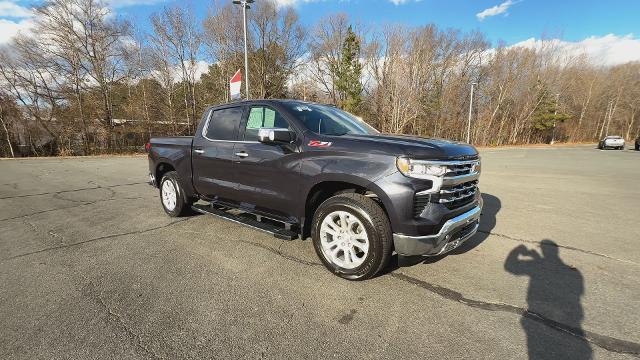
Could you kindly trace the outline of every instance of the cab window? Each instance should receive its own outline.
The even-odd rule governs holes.
[[[259,141],[258,133],[260,128],[289,128],[287,121],[275,110],[268,107],[256,106],[251,108],[246,124],[244,138],[245,141]]]
[[[206,132],[206,138],[213,140],[236,140],[236,136],[243,114],[243,107],[235,107],[223,109],[213,111],[210,118]]]

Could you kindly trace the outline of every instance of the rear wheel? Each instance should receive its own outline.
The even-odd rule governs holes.
[[[341,194],[330,198],[322,203],[315,212],[312,227],[312,234],[313,242],[316,253],[327,269],[336,275],[349,280],[364,280],[372,277],[380,271],[389,261],[392,249],[392,235],[388,218],[380,205],[371,199],[359,194]]]
[[[161,203],[165,212],[172,217],[179,217],[188,214],[193,201],[187,197],[180,183],[179,175],[174,171],[170,171],[163,176],[160,183],[160,193]]]

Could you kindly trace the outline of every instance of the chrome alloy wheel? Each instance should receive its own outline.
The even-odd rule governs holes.
[[[365,260],[368,254],[370,244],[366,230],[363,223],[354,215],[345,211],[334,211],[329,214],[323,219],[320,229],[320,237],[323,254],[328,261],[344,269],[354,269],[361,265]]]
[[[174,183],[168,179],[163,182],[162,187],[162,200],[163,204],[168,211],[172,211],[175,209],[177,201],[177,192]]]

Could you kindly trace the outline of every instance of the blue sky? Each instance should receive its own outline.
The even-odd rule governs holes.
[[[568,43],[579,43],[598,47],[594,52],[604,57],[613,46],[616,53],[623,54],[624,60],[640,58],[640,0],[610,0],[604,1],[582,0],[382,0],[275,0],[283,6],[292,6],[297,9],[303,23],[312,25],[321,17],[340,12],[347,13],[353,21],[372,26],[394,23],[417,25],[434,23],[443,28],[454,28],[466,31],[477,30],[483,31],[494,46],[500,41],[511,45],[543,37],[560,39]],[[111,0],[117,14],[131,19],[134,23],[143,28],[148,27],[148,16],[163,7],[177,4],[191,6],[199,17],[204,17],[211,2],[194,0],[177,2],[157,0]],[[0,43],[5,41],[23,23],[28,25],[29,18],[16,9],[28,9],[33,2],[9,0],[0,0]]]
[[[311,1],[279,0],[284,4],[292,4],[298,11],[304,24],[313,24],[323,16],[339,12],[348,13],[353,20],[358,20],[364,24],[373,25],[392,23],[401,23],[415,25],[434,23],[443,28],[456,28],[466,30],[479,30],[485,33],[493,43],[502,40],[510,45],[533,37],[538,38],[543,35],[559,37],[567,41],[579,41],[591,36],[601,36],[609,34],[624,35],[631,34],[640,35],[640,1],[636,0],[581,1],[577,0],[528,0],[518,1],[486,0],[407,0],[397,5],[391,0],[325,0]],[[120,12],[133,16],[142,21],[148,14],[166,5],[171,5],[171,2],[161,2],[151,6],[139,6],[121,9]],[[505,12],[479,20],[477,14],[506,2],[509,3]],[[209,2],[194,1],[190,3],[198,14],[206,14]]]
[[[640,32],[640,1],[593,1],[537,0],[513,1],[504,13],[479,19],[476,14],[505,2],[490,0],[433,0],[411,1],[396,5],[387,0],[352,0],[347,2],[334,0],[329,0],[315,3],[297,4],[305,22],[312,22],[322,15],[337,10],[345,12],[367,24],[400,23],[419,25],[434,23],[443,28],[457,28],[465,30],[479,30],[485,33],[492,42],[502,40],[511,44],[533,37],[539,38],[542,34],[561,34],[564,40],[577,41],[593,35],[603,35],[611,33],[622,35]]]

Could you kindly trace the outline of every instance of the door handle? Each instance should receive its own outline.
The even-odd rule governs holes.
[[[205,151],[201,149],[195,149],[194,152],[198,154],[203,154]]]
[[[234,154],[237,156],[243,158],[245,158],[249,156],[249,154],[245,152],[239,152]]]

